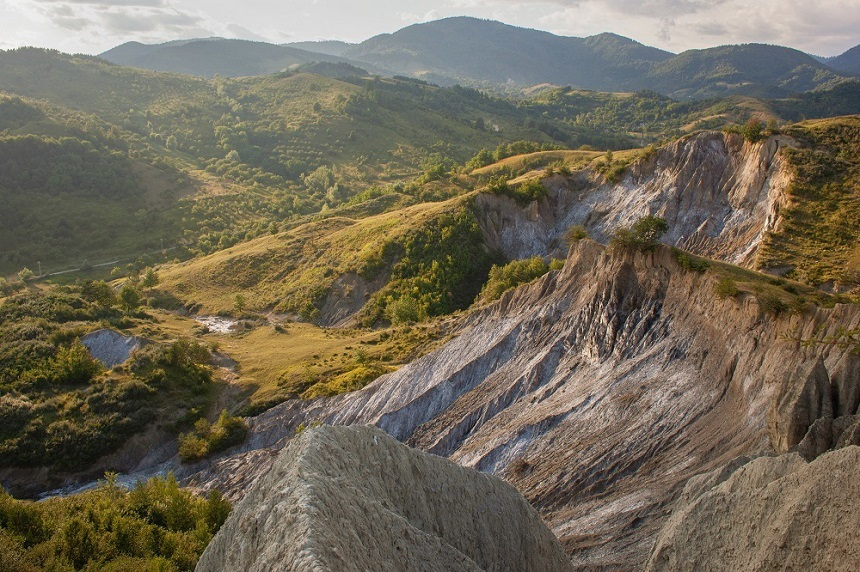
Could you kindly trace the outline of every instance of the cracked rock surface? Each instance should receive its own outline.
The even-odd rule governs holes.
[[[232,571],[325,571],[340,572],[421,570],[426,572],[529,571],[561,572],[572,569],[562,548],[536,512],[515,489],[498,478],[456,465],[448,460],[406,447],[377,428],[365,426],[343,427],[325,426],[307,430],[290,442],[230,516],[198,562],[197,572]]]

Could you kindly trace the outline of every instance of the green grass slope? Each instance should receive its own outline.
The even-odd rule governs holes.
[[[789,192],[789,206],[783,210],[784,225],[766,238],[759,253],[758,265],[763,268],[785,269],[788,276],[812,285],[828,285],[843,289],[856,288],[860,282],[860,116],[850,116],[803,123],[787,129],[786,133],[800,142],[800,148],[784,150],[794,177]]]

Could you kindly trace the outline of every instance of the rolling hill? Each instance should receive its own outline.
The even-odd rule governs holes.
[[[217,38],[146,45],[135,42],[126,43],[101,54],[101,57],[116,64],[166,72],[180,73],[211,78],[215,76],[234,77],[262,75],[283,71],[296,66],[316,61],[327,61],[338,62],[343,60],[318,52],[311,52],[291,46],[280,46],[262,42]]]
[[[785,47],[759,44],[746,44],[716,47],[702,50],[690,50],[658,64],[652,69],[645,80],[646,86],[659,92],[682,98],[702,98],[734,94],[773,98],[813,90],[839,81],[841,76],[805,53]]]
[[[173,42],[150,46],[130,42],[100,55],[117,64],[210,77],[216,73],[229,77],[257,75],[276,72],[313,61],[348,63],[383,76],[404,75],[447,86],[458,84],[499,91],[518,91],[531,86],[549,84],[591,90],[619,92],[650,89],[675,98],[698,99],[735,94],[771,98],[823,88],[845,79],[835,68],[852,74],[854,57],[850,51],[825,63],[791,48],[751,44],[692,50],[676,55],[615,34],[605,33],[583,38],[558,36],[547,32],[516,27],[499,22],[468,17],[455,17],[414,25],[355,44],[334,41],[293,43],[279,46],[258,42],[217,39]]]
[[[860,75],[860,44],[848,50],[841,55],[830,58],[826,58],[825,63],[832,68],[836,70],[854,75]]]
[[[325,54],[337,57],[343,56],[348,49],[355,45],[351,43],[333,40],[325,40],[321,41],[312,41],[292,42],[281,45],[304,50],[311,52]]]
[[[528,85],[550,83],[600,90],[624,90],[652,65],[671,57],[670,53],[640,44],[632,40],[611,34],[603,34],[584,39],[558,36],[547,32],[515,27],[497,22],[460,17],[410,26],[394,33],[377,36],[347,50],[346,57],[441,83],[472,83]]]

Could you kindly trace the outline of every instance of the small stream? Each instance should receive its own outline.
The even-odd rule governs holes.
[[[169,472],[175,468],[170,462],[166,462],[159,465],[128,474],[118,474],[116,481],[117,485],[127,489],[131,489],[140,481],[145,481],[153,477],[165,477]],[[77,483],[44,492],[38,495],[37,499],[41,501],[52,498],[68,496],[92,490],[107,482],[103,478],[83,483]]]

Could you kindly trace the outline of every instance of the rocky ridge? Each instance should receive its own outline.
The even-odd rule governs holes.
[[[568,177],[557,175],[545,180],[548,190],[547,196],[522,208],[508,197],[485,193],[478,195],[475,210],[488,245],[512,259],[541,255],[565,256],[567,247],[562,237],[572,225],[583,225],[595,240],[606,242],[616,227],[630,225],[643,215],[657,215],[666,219],[670,229],[663,241],[700,255],[746,266],[754,266],[757,248],[765,232],[775,230],[780,223],[779,213],[787,200],[785,192],[792,175],[778,150],[795,143],[788,137],[771,137],[757,143],[745,142],[740,135],[705,132],[685,137],[635,161],[616,184],[587,170]]]
[[[579,568],[627,569],[643,564],[676,496],[690,476],[719,468],[740,455],[755,455],[795,447],[817,419],[856,415],[859,403],[860,357],[840,345],[805,345],[800,340],[860,326],[858,308],[839,304],[832,310],[816,308],[799,315],[775,317],[764,312],[753,295],[720,301],[714,294],[715,275],[683,271],[669,247],[646,253],[612,254],[604,247],[585,239],[571,249],[564,269],[507,294],[497,302],[471,314],[459,335],[440,349],[353,394],[311,401],[289,401],[251,420],[245,452],[217,460],[187,481],[204,490],[215,485],[239,499],[301,424],[317,420],[332,425],[373,424],[410,445],[508,480],[539,510]],[[821,390],[794,391],[799,385]]]
[[[204,552],[196,568],[198,572],[229,570],[260,571],[338,570],[343,572],[372,570],[477,571],[567,571],[571,567],[560,545],[536,512],[515,489],[500,479],[458,466],[450,461],[409,448],[373,427],[323,427],[306,430],[283,449],[267,474],[254,485]]]

